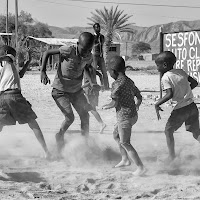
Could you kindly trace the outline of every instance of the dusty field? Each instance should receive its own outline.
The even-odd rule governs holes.
[[[140,90],[152,91],[143,93],[144,99],[139,111],[139,119],[132,131],[132,143],[137,150],[148,171],[143,177],[132,177],[132,171],[136,169],[134,164],[126,168],[118,169],[112,167],[121,160],[118,151],[117,146],[112,137],[113,126],[115,123],[115,110],[103,110],[99,109],[100,114],[107,125],[103,135],[99,135],[97,123],[92,115],[90,118],[90,137],[88,143],[80,136],[80,121],[77,117],[67,132],[65,137],[67,144],[64,153],[65,160],[49,162],[42,159],[43,153],[33,134],[30,130],[27,125],[20,126],[6,127],[1,134],[0,144],[1,148],[0,155],[0,167],[7,175],[7,177],[0,175],[0,200],[7,200],[12,199],[21,200],[25,199],[66,200],[96,200],[119,199],[127,200],[140,199],[158,199],[162,200],[189,199],[200,199],[200,145],[193,139],[191,134],[186,132],[183,126],[175,134],[177,158],[171,165],[166,165],[163,160],[168,156],[164,133],[163,132],[166,121],[172,108],[166,105],[163,106],[162,121],[157,121],[154,109],[154,98],[160,93],[154,92],[159,90],[159,75],[150,75],[133,72],[128,72],[129,76],[133,79]],[[50,150],[53,154],[55,149],[55,141],[54,137],[62,122],[63,118],[62,114],[55,104],[51,96],[51,85],[45,86],[41,84],[39,74],[27,74],[22,81],[23,94],[32,104],[33,108],[38,116],[38,120]],[[110,93],[106,91],[100,94],[100,106],[109,100]],[[199,94],[200,88],[194,90],[195,95]],[[52,81],[55,74],[48,74]]]

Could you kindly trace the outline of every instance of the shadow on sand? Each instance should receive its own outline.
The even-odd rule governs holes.
[[[46,180],[40,176],[40,174],[36,172],[17,172],[13,173],[6,173],[6,175],[10,178],[7,178],[0,176],[0,180],[7,181],[22,182],[31,182],[35,183],[46,182]]]

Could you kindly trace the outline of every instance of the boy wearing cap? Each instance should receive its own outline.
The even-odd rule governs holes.
[[[50,158],[50,154],[47,148],[43,135],[39,126],[36,120],[37,117],[34,111],[32,110],[31,105],[22,95],[21,92],[20,78],[22,78],[27,69],[28,66],[31,60],[31,51],[28,52],[28,58],[25,63],[21,71],[19,71],[14,64],[16,53],[15,49],[6,45],[0,46],[0,130],[1,132],[4,126],[16,125],[16,121],[20,124],[25,124],[27,123],[34,133],[37,139],[41,145],[45,153],[46,158],[48,159]]]
[[[109,72],[111,77],[116,80],[112,83],[111,95],[112,101],[108,104],[104,105],[103,108],[104,109],[116,108],[117,119],[117,123],[114,130],[113,134],[114,138],[118,144],[122,158],[122,160],[115,166],[116,168],[121,167],[129,166],[131,163],[131,159],[137,166],[137,170],[132,174],[135,176],[139,176],[145,174],[146,170],[138,154],[130,142],[132,126],[137,122],[138,116],[137,112],[142,101],[142,97],[139,90],[131,79],[126,76],[125,71],[125,62],[123,58],[119,56],[113,56],[109,61]],[[137,101],[135,104],[135,98],[136,97]]]

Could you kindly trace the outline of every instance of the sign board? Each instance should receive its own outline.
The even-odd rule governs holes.
[[[174,53],[177,59],[175,66],[175,68],[180,69],[182,69],[187,72],[190,76],[197,80],[200,85],[200,31],[191,31],[189,32],[168,33],[164,33],[163,40],[163,50],[166,51],[170,51]]]

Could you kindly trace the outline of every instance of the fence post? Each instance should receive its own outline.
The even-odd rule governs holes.
[[[160,43],[160,53],[163,52],[163,39],[164,37],[162,25],[159,29]],[[161,81],[162,75],[160,72],[160,98],[162,98],[162,90]]]

